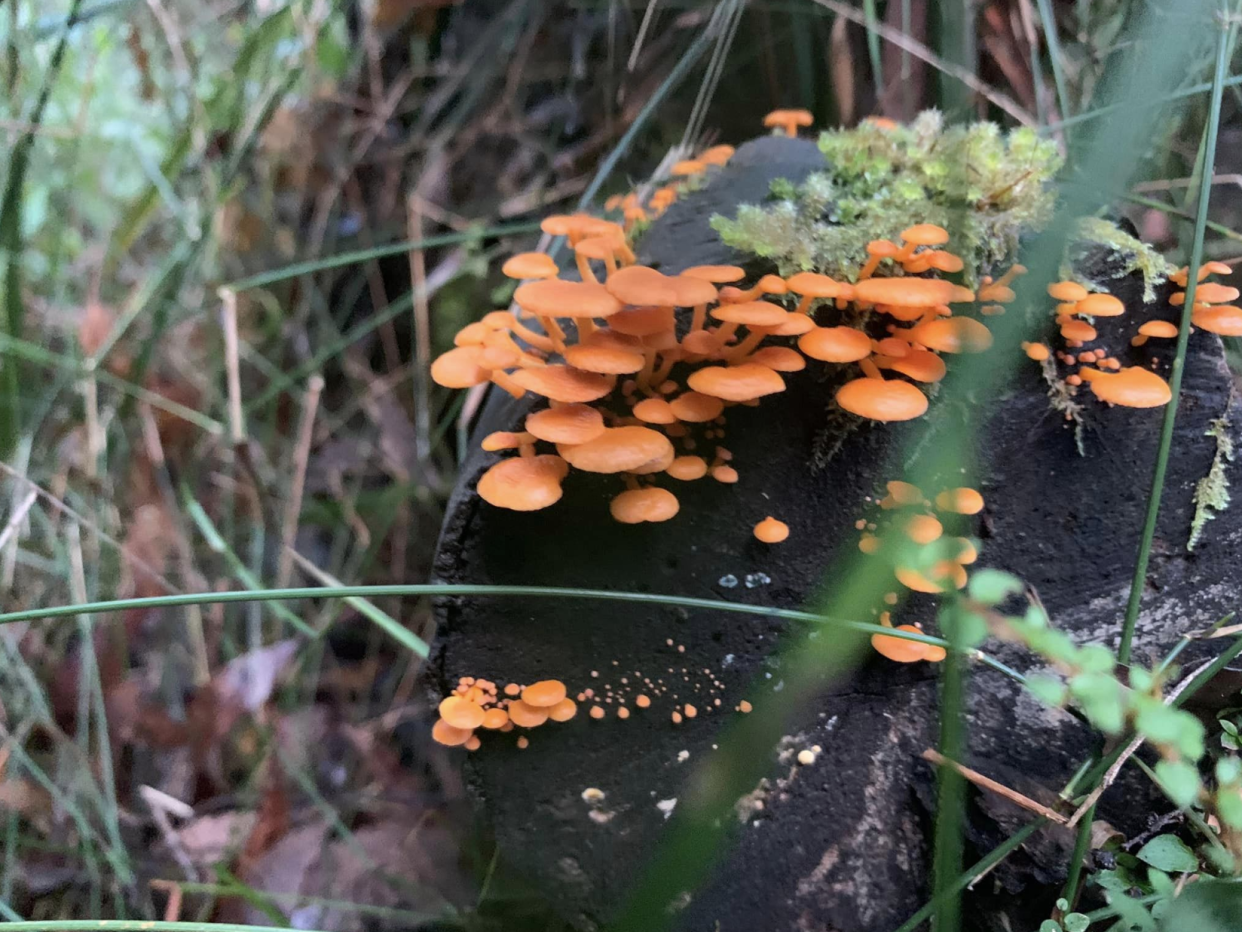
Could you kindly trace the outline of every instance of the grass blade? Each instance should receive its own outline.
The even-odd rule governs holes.
[[[1051,0],[1037,0],[1040,19],[1056,88],[1061,119],[1064,120],[1070,116],[1070,107],[1061,47],[1056,27],[1055,15],[1051,5]]]
[[[1229,65],[1229,32],[1223,22],[1218,22],[1217,50],[1203,167],[1200,179],[1198,206],[1189,266],[1191,270],[1187,283],[1186,296],[1170,378],[1172,399],[1165,409],[1152,484],[1118,649],[1118,661],[1124,665],[1130,662],[1132,641],[1145,585],[1175,427],[1197,283],[1196,271],[1202,263],[1208,211],[1214,174],[1225,76]]]

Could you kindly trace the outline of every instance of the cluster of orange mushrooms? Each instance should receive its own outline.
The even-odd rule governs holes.
[[[977,560],[978,550],[974,541],[964,536],[945,537],[944,521],[958,521],[981,512],[985,503],[982,495],[971,487],[946,488],[929,500],[918,486],[902,481],[891,481],[886,484],[887,493],[878,503],[881,513],[876,521],[859,520],[856,526],[862,533],[858,546],[863,553],[886,562],[900,586],[915,592],[937,594],[961,588],[967,583],[966,567]],[[942,647],[876,633],[871,639],[872,646],[883,656],[896,662],[941,661],[946,655]],[[891,613],[885,609],[879,616],[881,626],[892,628]],[[890,607],[900,601],[897,592],[889,592],[884,601]],[[919,626],[898,625],[896,630],[921,633]]]
[[[626,488],[611,501],[611,514],[621,523],[659,522],[673,517],[680,508],[675,493],[654,483],[659,474],[682,483],[707,476],[727,484],[739,479],[730,451],[721,445],[729,406],[758,404],[761,398],[785,390],[784,374],[804,369],[807,358],[859,368],[835,393],[838,406],[859,418],[882,422],[913,420],[928,410],[928,396],[918,387],[945,377],[945,355],[988,350],[993,336],[980,318],[955,314],[949,305],[982,302],[982,313],[997,313],[1015,296],[1009,284],[1025,270],[1017,265],[998,281],[985,280],[978,293],[925,273],[961,271],[962,259],[945,249],[949,233],[939,226],[921,223],[902,232],[900,242],[874,241],[855,282],[841,282],[823,274],[766,275],[746,287],[744,269],[726,265],[696,266],[671,276],[637,263],[620,224],[586,215],[557,215],[543,221],[546,232],[568,237],[581,281],[562,279],[550,255],[524,252],[505,262],[504,274],[524,281],[515,291],[513,311],[495,311],[458,333],[455,347],[433,362],[432,379],[445,387],[466,388],[490,382],[519,398],[529,392],[547,399],[548,406],[527,416],[522,431],[493,433],[482,441],[485,451],[519,451],[493,465],[478,482],[479,496],[494,506],[522,511],[542,509],[558,501],[569,469],[624,476]],[[762,523],[758,539],[783,539],[775,526]],[[884,263],[904,274],[877,277]],[[714,444],[710,458],[697,452],[702,443]],[[821,326],[815,318],[819,308],[833,321]],[[554,444],[556,453],[539,452],[538,443]],[[679,326],[677,308],[691,312]]]
[[[1171,400],[1171,390],[1165,378],[1141,366],[1123,367],[1120,361],[1102,348],[1087,346],[1099,339],[1099,333],[1091,321],[1095,318],[1122,316],[1126,309],[1122,302],[1110,294],[1090,293],[1081,285],[1071,281],[1061,281],[1048,286],[1048,294],[1058,302],[1055,310],[1058,329],[1066,348],[1053,351],[1044,343],[1024,342],[1022,347],[1030,358],[1043,363],[1053,358],[1066,365],[1081,367],[1063,380],[1073,392],[1085,382],[1100,401],[1126,407],[1143,408],[1163,406]],[[1204,280],[1211,274],[1229,274],[1230,266],[1220,262],[1208,262],[1199,268],[1195,304],[1192,314],[1192,325],[1227,337],[1242,335],[1242,309],[1226,303],[1239,297],[1239,289]],[[1152,340],[1177,339],[1178,325],[1166,320],[1153,320],[1142,323],[1129,343],[1137,349]],[[1182,288],[1172,293],[1169,304],[1175,307],[1184,306],[1189,269],[1183,268],[1169,277]],[[1149,365],[1154,369],[1158,361],[1153,356]]]

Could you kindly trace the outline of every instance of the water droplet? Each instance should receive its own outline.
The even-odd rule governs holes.
[[[748,588],[754,588],[758,586],[769,584],[772,580],[766,573],[760,572],[748,574],[745,578],[744,584]]]
[[[737,586],[739,582],[738,578],[734,575],[728,574],[723,576],[718,580],[718,584],[722,587],[727,588],[733,588]]]

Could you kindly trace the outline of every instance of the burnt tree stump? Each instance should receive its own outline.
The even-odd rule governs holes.
[[[784,628],[775,618],[576,600],[441,599],[433,685],[442,696],[462,674],[522,682],[558,677],[577,690],[626,677],[662,677],[702,709],[696,720],[673,725],[667,700],[620,721],[611,707],[602,721],[587,716],[531,733],[531,748],[518,750],[513,735],[491,735],[464,763],[469,786],[510,864],[529,877],[565,917],[585,930],[606,925],[641,872],[694,765],[712,753],[717,734],[742,699],[781,686],[781,668],[770,656]],[[449,504],[435,568],[442,582],[571,586],[709,597],[786,608],[803,607],[842,548],[856,548],[865,498],[882,494],[888,455],[923,423],[878,425],[851,432],[826,468],[812,468],[813,451],[829,417],[833,387],[814,364],[788,377],[789,391],[730,411],[727,441],[742,479],[733,486],[706,480],[675,485],[682,512],[668,524],[624,526],[610,520],[607,501],[621,488],[616,478],[574,472],[558,505],[530,515],[494,509],[475,496],[474,483],[495,457],[477,450],[477,439],[494,430],[515,430],[540,399],[517,401],[494,391],[475,429],[476,443]],[[891,932],[929,896],[934,773],[919,755],[936,741],[937,668],[932,664],[895,665],[873,654],[850,676],[819,696],[788,735],[773,735],[769,777],[739,808],[734,842],[705,886],[675,905],[678,928],[697,931]],[[980,449],[987,506],[975,530],[984,542],[980,563],[1013,571],[1035,586],[1055,625],[1079,641],[1116,644],[1158,441],[1160,410],[1113,409],[1086,399],[1084,457],[1060,412],[1052,410],[1038,364],[1022,364],[996,408]],[[1211,522],[1195,552],[1186,552],[1196,483],[1209,472],[1216,450],[1210,423],[1237,413],[1219,339],[1199,330],[1191,340],[1175,443],[1134,656],[1145,663],[1237,606],[1242,518],[1230,509]],[[1066,713],[1046,708],[999,672],[972,670],[968,716],[971,767],[1047,803],[1096,746],[1093,734]],[[764,198],[772,178],[800,179],[823,164],[811,142],[766,137],[745,145],[704,189],[674,204],[640,243],[639,260],[671,274],[694,264],[740,262],[708,226],[709,217]],[[1069,858],[1070,832],[1050,829],[1037,833],[973,893],[967,921],[991,929],[994,910],[1027,920],[1046,917]],[[985,853],[1032,817],[1011,803],[971,790],[967,858]],[[1120,782],[1102,798],[1099,816],[1126,831],[1140,832],[1154,798],[1144,782]],[[1125,334],[1109,340],[1118,355],[1141,320],[1174,316],[1165,292],[1145,308],[1138,277],[1109,283],[1126,305]],[[750,528],[769,513],[790,524],[790,540],[774,548],[756,542]],[[1024,673],[1040,666],[1026,651],[990,641],[986,648]],[[822,747],[814,765],[796,763],[799,748]],[[595,806],[582,800],[586,787],[606,794]]]

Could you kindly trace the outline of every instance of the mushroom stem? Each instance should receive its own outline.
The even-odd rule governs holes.
[[[515,320],[511,331],[532,347],[547,353],[554,351],[554,343],[548,336],[536,333]]]
[[[516,399],[521,399],[525,394],[525,389],[516,383],[502,370],[492,370],[490,374],[490,380],[496,385],[513,396]]]
[[[738,322],[725,322],[716,331],[716,336],[718,344],[723,347],[734,335],[740,325]]]
[[[578,333],[578,339],[580,343],[584,341],[596,332],[597,327],[593,319],[589,317],[583,317],[575,319]]]
[[[624,480],[627,490],[636,490],[640,488],[640,486],[636,476],[632,473],[624,473]]]
[[[808,294],[802,297],[796,308],[794,313],[807,314],[809,315],[810,311],[810,307],[814,297]]]
[[[655,366],[656,352],[654,349],[644,349],[644,356],[645,360],[644,365],[637,377],[637,385],[640,390],[647,392]]]
[[[674,364],[681,359],[681,352],[676,349],[667,351],[662,354],[660,367],[655,371],[650,380],[650,384],[653,389],[657,389],[667,378]]]
[[[767,328],[753,328],[740,343],[726,352],[725,357],[729,362],[735,362],[750,354],[771,331]]]
[[[605,254],[604,260],[606,271],[606,277],[609,277],[617,271],[617,263],[615,255],[611,252]]]
[[[877,255],[870,255],[859,271],[858,280],[862,281],[870,278],[877,269],[882,257]]]
[[[1143,334],[1138,334],[1130,340],[1132,346],[1137,347],[1144,345],[1148,341],[1149,337]]]
[[[636,256],[630,247],[626,242],[623,241],[618,244],[618,254],[621,260],[621,264],[627,266],[636,263]]]
[[[581,253],[577,253],[575,257],[578,270],[582,281],[592,283],[598,284],[598,279],[594,273],[589,260],[586,256]]]
[[[859,361],[859,365],[865,375],[869,378],[883,380],[883,375],[877,365],[870,358],[866,358]]]
[[[536,318],[548,334],[549,339],[552,345],[552,350],[559,353],[564,351],[565,347],[565,333],[554,318],[542,316],[541,315]]]
[[[701,330],[705,322],[707,306],[706,303],[694,306],[691,324],[689,331],[691,333]]]

